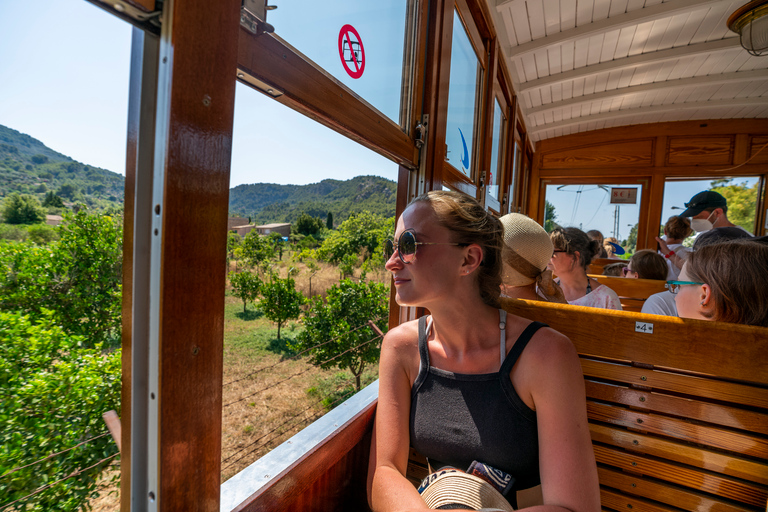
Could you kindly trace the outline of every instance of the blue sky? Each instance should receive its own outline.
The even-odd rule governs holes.
[[[131,26],[83,0],[38,0],[32,9],[27,2],[0,1],[0,123],[38,139],[51,148],[84,163],[104,168],[124,175]],[[283,106],[260,93],[237,84],[231,186],[259,182],[305,184],[328,178],[346,180],[358,175],[371,174],[396,179],[397,165],[387,159]],[[337,48],[337,28],[329,47],[336,65],[341,66]],[[375,65],[369,62],[364,79],[375,84]],[[279,10],[270,12],[270,22],[280,27]],[[369,38],[366,50],[375,54],[375,39]],[[296,41],[296,46],[312,47]]]

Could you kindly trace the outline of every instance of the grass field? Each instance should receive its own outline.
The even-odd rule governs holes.
[[[227,293],[225,297],[222,432],[222,482],[231,477],[312,422],[354,392],[354,379],[350,371],[325,371],[311,365],[304,358],[293,353],[287,344],[303,330],[301,319],[289,322],[281,329],[281,339],[277,340],[277,326],[265,318],[252,303],[243,313],[243,302]],[[303,263],[288,263],[287,255],[277,266],[281,274],[285,275],[289,266],[295,266],[300,272],[295,277],[297,289],[307,296],[309,292],[309,277],[312,276],[312,294],[324,296],[328,288],[338,282],[340,276],[337,267],[323,264],[313,276]],[[100,482],[100,496],[90,503],[95,512],[119,511],[119,491],[117,483],[111,481],[118,470],[105,471]],[[363,386],[377,379],[378,368],[374,367],[363,372]],[[388,282],[388,276],[381,272],[367,277]]]

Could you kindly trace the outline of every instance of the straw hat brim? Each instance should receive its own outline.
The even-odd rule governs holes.
[[[484,480],[473,475],[461,472],[446,472],[435,479],[422,491],[421,496],[429,508],[438,509],[447,505],[460,505],[464,508],[476,510],[485,509],[496,509],[507,512],[511,512],[514,510],[507,500],[494,487]]]

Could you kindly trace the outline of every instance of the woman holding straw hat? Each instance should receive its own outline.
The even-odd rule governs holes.
[[[500,307],[502,225],[471,197],[454,192],[434,191],[415,198],[397,221],[395,239],[385,244],[386,268],[392,273],[398,304],[428,308],[430,314],[391,329],[382,342],[378,407],[371,448],[368,486],[370,506],[375,511],[427,509],[427,503],[405,476],[410,445],[427,457],[434,471],[449,466],[464,471],[478,464],[509,477],[505,497],[514,503],[516,491],[541,484],[543,510],[598,511],[600,506],[596,465],[587,423],[584,381],[578,357],[569,339],[541,324],[507,313]]]

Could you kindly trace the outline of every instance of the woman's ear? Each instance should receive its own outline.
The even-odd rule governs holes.
[[[471,244],[465,248],[464,257],[461,268],[461,274],[468,275],[475,271],[479,267],[483,260],[483,249],[477,244]]]
[[[713,300],[712,291],[710,285],[706,284],[700,285],[700,307],[702,311],[710,311],[714,307]]]
[[[572,270],[575,266],[579,266],[580,264],[580,252],[578,251],[574,251],[573,256],[572,254],[573,258],[571,268]]]

